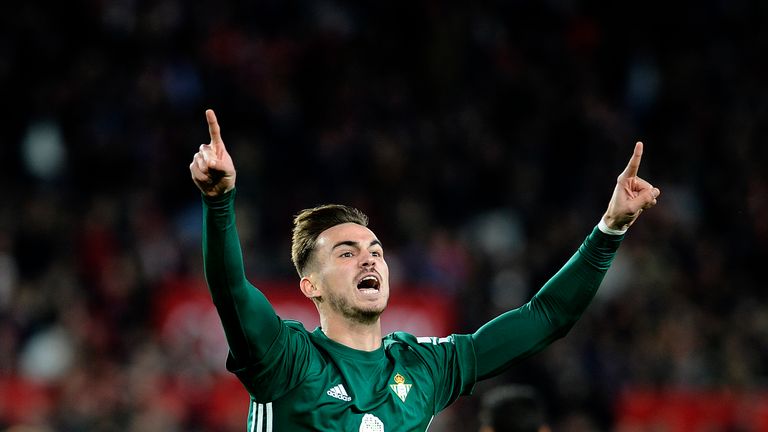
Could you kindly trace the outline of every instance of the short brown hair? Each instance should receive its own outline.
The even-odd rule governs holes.
[[[326,204],[299,212],[295,217],[293,223],[291,253],[292,261],[300,277],[302,277],[311,258],[317,239],[322,232],[329,228],[345,223],[354,223],[364,226],[368,226],[368,217],[362,211],[349,206],[334,204]]]

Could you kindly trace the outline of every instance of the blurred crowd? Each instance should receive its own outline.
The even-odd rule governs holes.
[[[569,0],[456,2],[233,1],[131,0],[47,2],[33,0],[16,4],[0,20],[0,82],[4,196],[0,203],[0,429],[46,431],[241,431],[245,426],[246,395],[224,370],[226,351],[218,321],[187,311],[187,318],[168,317],[174,301],[207,296],[201,268],[199,194],[189,178],[188,165],[198,146],[208,141],[204,109],[214,107],[238,172],[238,215],[248,277],[254,282],[296,280],[289,257],[291,215],[325,201],[353,204],[370,215],[372,228],[384,242],[395,282],[434,286],[456,304],[456,333],[469,333],[499,313],[524,303],[568,258],[597,223],[637,139],[646,143],[640,174],[662,190],[658,206],[644,214],[629,233],[594,303],[567,337],[476,389],[478,396],[499,383],[535,385],[547,402],[553,430],[604,431],[617,429],[617,401],[631,389],[760,392],[768,380],[768,301],[760,271],[768,255],[768,56],[768,5],[756,0],[616,3]],[[475,429],[478,397],[464,398],[440,417],[432,429],[450,431]],[[242,405],[232,412],[226,394]],[[753,430],[735,423],[732,430]]]

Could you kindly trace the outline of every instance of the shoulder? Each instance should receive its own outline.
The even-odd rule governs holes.
[[[294,320],[287,319],[283,319],[282,322],[285,327],[290,330],[301,333],[308,334],[309,332],[304,326],[302,322]]]
[[[384,346],[398,344],[402,344],[420,346],[425,346],[442,344],[446,343],[453,344],[460,335],[451,335],[443,337],[433,336],[417,336],[404,332],[393,332],[384,337]]]
[[[451,335],[443,337],[435,336],[417,336],[403,332],[395,332],[388,335],[383,339],[385,350],[390,351],[396,350],[409,349],[421,353],[430,353],[452,351],[456,349],[458,345],[464,345],[471,342],[471,338],[467,335]]]
[[[277,337],[267,350],[261,359],[252,364],[262,368],[285,357],[295,358],[304,357],[312,351],[313,345],[309,336],[310,334],[301,322],[292,320],[284,320],[277,317],[280,323]]]
[[[428,374],[433,376],[438,381],[451,374],[455,371],[459,371],[469,368],[474,368],[475,360],[475,353],[472,341],[471,335],[457,334],[446,336],[416,336],[402,332],[396,332],[385,336],[384,343],[387,356],[406,365],[420,365]]]
[[[276,349],[282,351],[288,345],[309,343],[311,333],[307,330],[301,322],[293,320],[286,320],[279,318],[280,326],[277,338],[270,349],[271,352],[277,345]]]

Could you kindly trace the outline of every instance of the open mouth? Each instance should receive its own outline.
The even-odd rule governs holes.
[[[378,291],[380,286],[380,281],[376,275],[368,275],[359,280],[357,288],[362,291]]]

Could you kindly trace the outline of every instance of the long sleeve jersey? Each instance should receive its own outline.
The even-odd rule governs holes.
[[[565,265],[524,305],[494,318],[472,334],[456,334],[444,336],[416,336],[399,331],[385,336],[379,349],[370,352],[356,350],[329,339],[320,328],[309,331],[300,323],[279,317],[263,293],[246,280],[235,216],[235,190],[215,198],[203,197],[203,258],[206,279],[229,345],[227,368],[237,376],[250,394],[250,407],[247,422],[247,432],[300,431],[426,431],[435,415],[462,395],[470,394],[477,381],[499,374],[516,361],[538,352],[570,330],[591,301],[614,257],[624,235],[608,235],[595,228]]]

